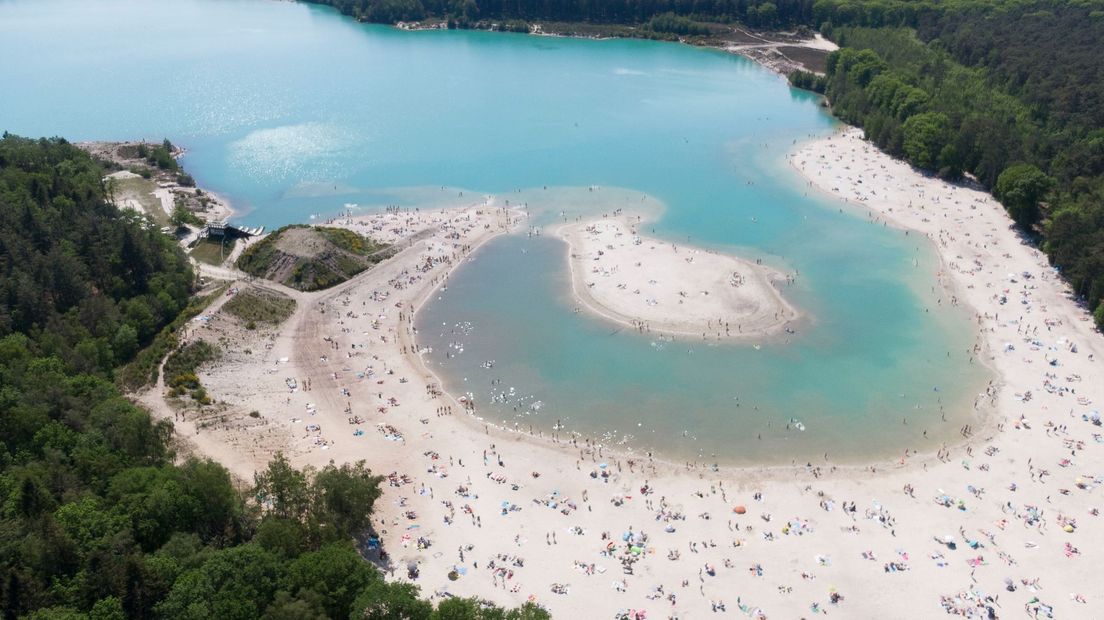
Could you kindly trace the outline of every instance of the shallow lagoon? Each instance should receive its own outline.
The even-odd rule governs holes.
[[[575,210],[587,186],[590,211],[641,204],[664,209],[654,234],[762,259],[801,276],[786,294],[814,319],[789,338],[754,347],[659,341],[571,312],[563,246],[548,237],[511,236],[488,246],[451,278],[449,289],[420,314],[421,343],[433,346],[430,362],[456,392],[472,392],[488,420],[548,430],[559,420],[568,428],[658,449],[673,457],[717,454],[717,461],[789,462],[830,452],[835,460],[899,453],[904,447],[933,447],[956,430],[986,376],[964,354],[973,341],[968,317],[955,312],[926,313],[935,303],[935,257],[922,240],[869,224],[862,212],[813,194],[783,160],[795,142],[831,131],[834,123],[812,96],[790,89],[782,79],[741,58],[715,51],[641,41],[588,41],[474,32],[405,32],[353,22],[322,8],[262,0],[177,0],[172,2],[47,0],[7,0],[0,7],[0,84],[0,129],[26,135],[63,135],[73,140],[169,137],[189,149],[184,163],[202,185],[231,198],[243,223],[268,226],[395,204],[422,207],[478,200],[485,193],[529,204],[541,223],[554,221],[559,210]],[[804,423],[806,431],[785,430],[791,417]],[[939,424],[941,404],[951,422]]]

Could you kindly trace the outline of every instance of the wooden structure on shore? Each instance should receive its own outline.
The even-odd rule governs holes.
[[[232,225],[225,221],[217,222],[208,222],[200,234],[200,238],[220,239],[231,239],[246,238],[263,234],[264,227],[249,228]]]

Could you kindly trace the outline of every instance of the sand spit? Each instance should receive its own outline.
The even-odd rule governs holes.
[[[573,293],[581,306],[602,317],[639,331],[714,340],[741,338],[758,338],[783,331],[798,315],[775,287],[789,284],[789,277],[768,267],[712,251],[646,237],[639,234],[641,218],[635,215],[621,214],[563,225],[555,233],[567,243]]]

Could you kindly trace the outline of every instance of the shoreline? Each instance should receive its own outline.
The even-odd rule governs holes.
[[[784,78],[796,70],[823,74],[821,69],[807,62],[814,59],[799,60],[786,55],[786,48],[802,50],[806,53],[831,52],[839,47],[817,32],[810,38],[800,38],[796,33],[779,30],[767,32],[754,32],[743,26],[732,27],[730,31],[712,32],[707,35],[686,36],[663,32],[646,31],[643,24],[602,23],[513,20],[478,20],[469,30],[558,38],[570,38],[600,41],[622,39],[632,39],[681,44],[710,49],[741,56]],[[428,18],[422,20],[384,24],[393,29],[414,32],[450,29],[446,19]],[[502,28],[500,22],[518,21],[528,25],[528,31],[522,32]],[[638,32],[650,32],[653,36],[638,36]]]
[[[722,472],[726,475],[754,475],[763,481],[784,481],[822,467],[797,462],[757,464],[738,462],[709,462],[700,455],[679,457],[657,453],[644,446],[630,443],[607,442],[578,431],[563,431],[559,434],[527,431],[489,420],[475,413],[460,417],[469,429],[478,432],[480,425],[486,434],[491,430],[501,438],[525,441],[567,456],[578,448],[578,441],[612,459],[646,459],[656,474],[663,475],[709,471],[714,474]],[[824,462],[828,469],[817,473],[821,479],[845,479],[857,475],[880,475],[890,469],[895,472],[908,471],[938,462],[935,448],[924,450],[906,450],[908,462],[882,455],[861,455]],[[530,217],[524,206],[494,206],[495,196],[485,196],[481,208],[485,210],[500,210],[518,217],[507,228],[485,237],[466,249],[461,259],[453,263],[426,288],[409,301],[412,309],[406,320],[408,330],[415,327],[417,313],[447,281],[448,277],[489,242],[503,235],[515,233],[523,219]],[[571,258],[571,242],[560,235],[561,230],[573,225],[568,223],[553,227],[553,231],[567,246],[568,271],[574,296],[586,305],[590,300],[596,307],[587,306],[589,311],[601,318],[631,327],[631,320],[608,315],[599,303],[576,290],[576,275]],[[411,348],[403,357],[439,387],[445,383],[428,362],[408,333],[400,332],[399,341]],[[767,344],[786,327],[809,319],[792,309],[774,285],[772,290],[786,307],[796,315],[767,332],[736,335],[726,338],[736,341],[758,338]],[[369,218],[376,214],[335,216],[323,222],[307,222],[313,226],[331,225],[353,229],[347,223]],[[331,288],[306,293],[320,299],[347,289],[359,280],[358,276]],[[995,406],[982,407],[986,413],[976,414],[986,432],[993,431],[996,423]],[[474,203],[466,207],[436,207],[425,211],[443,214],[464,213],[481,207]],[[658,328],[653,332],[677,339],[698,337],[700,333]],[[990,440],[991,436],[984,439],[972,437],[944,445],[952,448],[963,448]],[[450,401],[453,406],[463,407],[462,396],[443,389],[437,397]],[[754,265],[770,275],[772,282],[786,278],[785,274],[765,265]],[[798,174],[803,174],[792,161],[793,152],[786,159]],[[986,368],[999,378],[991,364],[982,361]],[[698,251],[719,254],[711,249],[693,248]],[[836,197],[830,190],[817,188],[831,196]],[[399,236],[398,243],[408,243],[407,239]],[[730,257],[746,265],[746,259]],[[652,214],[640,224],[657,216]],[[935,252],[942,262],[942,254]]]
[[[228,222],[239,214],[237,210],[233,208],[231,201],[222,194],[211,190],[201,184],[196,179],[196,185],[193,189],[202,189],[203,193],[211,198],[218,208],[215,216],[205,221],[224,222]],[[186,157],[189,151],[187,147],[176,146],[176,151],[173,156],[179,163],[182,158]],[[188,172],[185,164],[181,163],[181,170],[191,176],[191,172]]]
[[[156,222],[164,224],[170,220],[176,205],[181,205],[204,223],[227,221],[235,216],[236,212],[228,199],[199,185],[179,160],[187,154],[187,149],[174,144],[170,155],[178,166],[176,170],[163,169],[134,153],[124,153],[124,149],[161,146],[156,143],[143,140],[94,140],[78,142],[74,144],[109,166],[105,179],[109,178],[121,183],[138,182],[142,188],[124,188],[123,195],[117,199],[117,207],[134,210],[148,216]],[[147,194],[154,197],[160,203],[155,206],[143,204],[139,197]],[[185,183],[182,179],[190,179],[191,186]],[[182,196],[183,202],[177,202]]]
[[[1015,342],[1016,352],[985,349],[974,357],[992,362],[1001,379],[971,414],[987,420],[946,449],[851,465],[829,461],[796,466],[690,466],[594,442],[578,435],[512,430],[467,414],[460,399],[418,383],[419,378],[442,384],[413,344],[416,314],[455,270],[496,235],[481,238],[477,219],[454,237],[441,224],[392,259],[332,290],[299,295],[300,309],[270,337],[238,331],[217,316],[195,332],[225,336],[237,349],[201,375],[211,394],[231,404],[224,419],[259,409],[258,431],[206,428],[201,439],[216,460],[261,464],[280,445],[298,466],[367,459],[374,472],[401,476],[385,486],[373,522],[397,566],[419,561],[423,595],[478,596],[513,606],[531,598],[559,615],[597,616],[630,608],[698,617],[722,602],[785,617],[806,613],[812,600],[830,610],[829,588],[845,597],[838,609],[851,617],[872,617],[905,597],[915,602],[898,617],[930,618],[942,607],[980,604],[958,593],[1002,592],[1002,603],[1015,606],[1033,594],[1027,586],[1005,594],[1002,580],[1062,577],[1057,596],[1050,587],[1038,594],[1064,618],[1104,607],[1091,572],[1076,567],[1104,560],[1104,538],[1090,510],[1098,501],[1093,453],[1104,445],[1077,415],[1090,407],[1072,403],[1104,401],[1098,360],[1085,359],[1104,350],[1096,334],[1088,338],[1058,280],[1008,230],[1003,209],[990,200],[900,168],[864,143],[836,135],[797,146],[791,156],[820,155],[803,173],[839,197],[856,198],[846,190],[888,192],[885,202],[861,201],[876,225],[881,208],[905,208],[893,190],[925,199],[901,223],[945,227],[933,237],[947,286],[941,292],[976,310],[982,343]],[[413,235],[420,222],[456,221],[477,208],[369,215]],[[1052,523],[1077,515],[1076,534],[1032,525],[1005,529],[1001,521],[1031,520],[1023,505],[1042,506]],[[1023,325],[991,316],[1000,294],[1012,298],[1040,334],[1019,335]],[[640,555],[615,541],[601,535],[631,530],[649,535]],[[950,551],[932,538],[980,539],[987,549]],[[364,418],[368,436],[349,437],[345,406]],[[1005,276],[1014,265],[1037,274],[1010,284]],[[309,390],[288,391],[283,376],[308,379]],[[288,436],[268,445],[257,437],[265,428]],[[508,574],[490,562],[524,556],[524,565],[507,564]],[[253,356],[239,350],[263,342],[272,344]],[[444,576],[458,566],[467,571],[456,583]],[[1088,596],[1086,605],[1064,596],[1066,590]],[[963,191],[966,205],[941,197]],[[412,548],[414,536],[430,543],[425,551]],[[1084,557],[1067,558],[1067,541]],[[1034,390],[1029,406],[1015,394]],[[302,434],[307,419],[322,430]],[[550,591],[553,584],[567,585],[567,595]],[[1058,320],[1039,325],[1039,311]],[[376,374],[357,378],[366,363]],[[834,179],[863,176],[846,186]],[[1059,359],[1055,372],[1043,360]],[[982,554],[986,564],[967,563]],[[733,513],[737,503],[749,514]]]
[[[580,440],[590,450],[596,450],[610,459],[645,459],[656,475],[676,475],[697,472],[727,475],[753,475],[762,481],[785,481],[817,469],[819,479],[846,479],[856,476],[882,475],[891,472],[909,472],[938,462],[936,449],[906,450],[907,460],[872,455],[842,458],[814,466],[809,462],[754,464],[738,462],[710,463],[701,457],[677,457],[655,453],[646,447],[629,443],[609,443],[581,432],[564,430],[560,434],[528,431],[492,421],[475,412],[457,418],[473,432],[482,427],[484,434],[494,433],[501,439],[513,439],[551,450],[554,454],[568,455],[578,449]],[[466,249],[461,259],[453,263],[428,286],[410,300],[412,310],[406,319],[408,329],[414,329],[417,313],[441,287],[447,284],[447,278],[488,243],[503,235],[515,233],[522,220],[529,217],[522,206],[496,207],[485,201],[482,209],[497,209],[518,216],[509,228],[484,237]],[[399,332],[399,343],[409,345],[409,351],[402,356],[435,384],[443,387],[438,396],[459,408],[464,408],[462,396],[443,389],[444,382],[428,362],[408,332]],[[985,434],[995,430],[996,418],[994,405],[982,406],[974,417],[980,418]],[[359,280],[359,276],[334,287],[308,293],[318,298],[328,297],[340,290],[347,290]],[[993,439],[991,435],[983,438],[973,436],[943,446],[964,449]],[[478,208],[474,204],[468,207],[442,207],[431,210],[442,214],[461,213]],[[340,220],[353,221],[371,217],[371,215],[337,217],[315,225],[342,225]],[[655,330],[673,337],[698,337],[697,333]],[[767,334],[766,342],[785,326],[806,318],[800,315]],[[784,279],[784,274],[762,264],[762,269]],[[601,310],[593,309],[594,313],[620,323],[618,319],[604,315]],[[570,280],[575,289],[574,270],[569,266]],[[568,247],[568,257],[570,261],[570,241],[563,240]],[[990,363],[981,362],[995,374]],[[749,334],[745,338],[756,338],[757,334]],[[556,227],[557,232],[569,224]]]
[[[797,143],[785,157],[787,166],[821,195],[837,202],[841,200],[850,208],[865,213],[873,224],[882,223],[898,230],[922,233],[938,263],[937,282],[947,296],[954,298],[965,298],[966,286],[951,276],[951,264],[935,239],[920,228],[901,218],[890,208],[889,213],[871,206],[865,201],[853,201],[830,188],[817,183],[796,160],[809,149],[823,145],[840,136],[859,140],[886,158],[893,159],[862,139],[863,129],[841,123],[830,135]],[[984,441],[992,440],[992,434],[997,431],[1000,416],[996,405],[996,395],[1007,387],[1007,381],[994,362],[995,350],[979,329],[979,308],[969,304],[970,313],[974,315],[972,333],[975,343],[981,345],[974,359],[984,367],[989,379],[988,384],[994,391],[990,406],[981,408],[976,416],[980,429],[978,434],[990,436]],[[990,199],[990,195],[983,190],[966,185],[954,185],[916,171],[903,162],[899,161],[916,176],[981,194]],[[977,442],[972,438],[966,438],[950,446],[964,448]],[[929,452],[920,456],[935,456]]]
[[[520,439],[565,455],[577,449],[577,441],[584,440],[586,445],[617,459],[646,459],[657,472],[666,475],[698,471],[723,472],[727,475],[753,474],[762,480],[781,481],[809,472],[811,465],[774,463],[760,464],[707,462],[700,457],[676,457],[658,454],[640,445],[607,443],[578,431],[566,431],[567,439],[552,433],[547,436],[507,426],[472,413],[465,417],[471,430],[491,429],[503,439]],[[879,475],[889,468],[895,472],[906,472],[938,462],[936,448],[922,450],[907,450],[907,462],[876,455],[849,457],[825,462],[828,469],[817,474],[822,479],[845,479],[857,475]],[[517,216],[510,228],[482,238],[466,250],[461,260],[451,264],[447,271],[410,301],[412,310],[406,321],[409,328],[414,328],[416,314],[446,282],[451,274],[489,242],[504,234],[512,234],[528,215],[522,206],[493,206],[492,202],[483,201],[482,208],[503,210]],[[947,444],[946,448],[965,448],[992,440],[997,421],[996,407],[982,406],[974,415],[983,431],[975,435],[989,435],[984,438],[975,436]],[[559,233],[573,223],[555,226],[553,231],[567,246],[570,280],[575,297],[586,305],[590,300],[595,306],[587,309],[600,317],[631,327],[631,321],[606,314],[601,305],[576,289],[576,272],[570,259],[572,244]],[[410,351],[404,357],[437,385],[443,386],[445,382],[429,364],[408,334],[398,336],[403,344],[411,345]],[[808,319],[799,313],[768,332],[731,336],[732,341],[763,337],[762,342],[768,342],[786,326]],[[804,178],[804,173],[793,161],[794,156],[806,145],[823,139],[812,139],[804,143],[798,143],[786,158],[788,164]],[[312,225],[342,225],[341,220],[352,221],[373,217],[369,215],[339,216]],[[319,297],[348,288],[360,278],[356,277],[332,288],[312,292]],[[700,333],[657,328],[656,333],[677,337],[697,338]],[[473,204],[466,207],[439,207],[426,212],[459,213],[479,208]],[[998,391],[1005,385],[999,374],[988,360],[978,360],[996,377]],[[441,397],[462,408],[461,396],[442,389]],[[773,276],[773,281],[787,276],[767,265],[755,265]],[[770,287],[788,309],[792,310],[775,286]],[[838,198],[830,189],[818,187],[825,195]],[[942,277],[940,283],[953,288],[954,282]],[[894,221],[895,227],[912,230],[907,224]],[[877,210],[862,205],[867,213],[878,214]],[[937,250],[936,255],[943,266],[945,258]],[[717,253],[713,250],[694,248],[702,252]],[[850,127],[842,132],[860,131]],[[748,261],[733,257],[744,264]]]

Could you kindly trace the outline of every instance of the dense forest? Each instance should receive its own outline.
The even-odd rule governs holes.
[[[121,213],[103,199],[102,169],[79,149],[60,140],[33,141],[5,135],[0,145],[0,337],[21,332],[35,342],[42,356],[56,358],[75,371],[103,376],[132,355],[183,308],[189,296],[193,277],[185,257],[172,241],[151,228],[134,212]]]
[[[548,615],[532,605],[509,611],[454,597],[435,606],[420,598],[416,586],[385,583],[378,569],[362,557],[357,542],[364,539],[381,481],[361,464],[299,471],[278,455],[247,489],[235,484],[227,470],[213,461],[174,455],[171,423],[156,420],[122,396],[112,376],[162,329],[170,329],[187,306],[193,276],[177,246],[137,215],[120,211],[106,201],[102,167],[81,150],[59,139],[30,140],[6,135],[0,141],[0,349],[0,612],[4,620],[240,619],[299,620],[333,618],[380,619],[540,619]]]
[[[1104,66],[1099,45],[1104,39],[1104,0],[560,0],[306,0],[333,7],[360,20],[385,23],[429,18],[448,19],[450,26],[467,27],[491,20],[577,22],[631,25],[609,29],[609,34],[647,37],[716,35],[716,25],[737,22],[758,29],[817,29],[843,48],[830,56],[827,76],[798,73],[790,77],[794,85],[825,93],[839,118],[863,128],[868,138],[890,153],[951,180],[969,174],[997,197],[1029,236],[1035,237],[1093,314],[1099,327],[1104,327]]]

